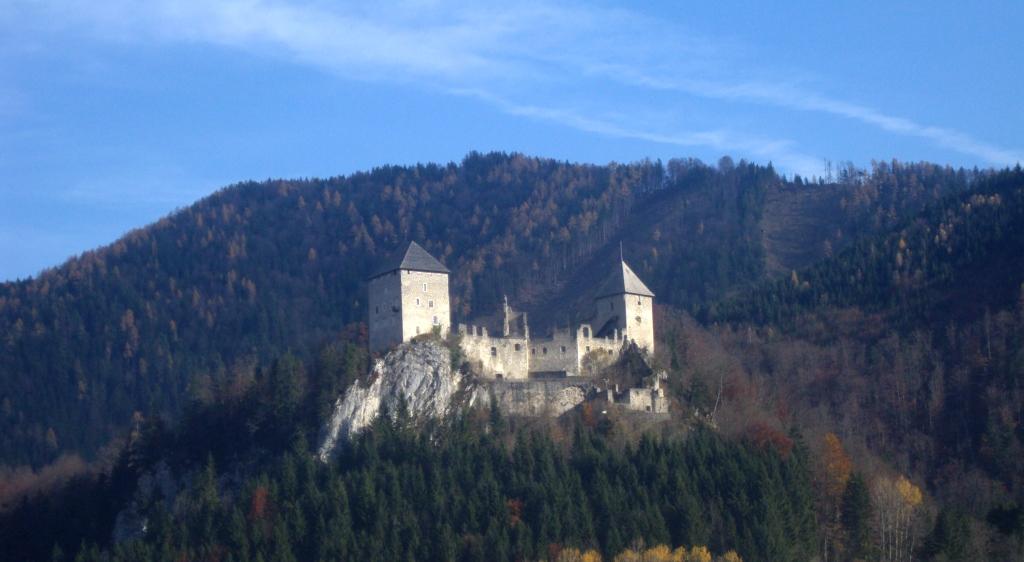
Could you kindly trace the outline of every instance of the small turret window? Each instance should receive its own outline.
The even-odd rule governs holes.
[[[428,306],[429,308],[433,308],[434,306],[434,301],[432,300],[428,300]]]
[[[435,325],[439,325],[438,317],[436,316],[437,315],[433,316],[433,324]]]
[[[562,354],[566,353],[567,349],[566,346],[561,346],[560,350]]]
[[[423,283],[422,285],[423,289],[423,292],[427,292],[428,290],[428,285],[427,283]]]
[[[497,352],[496,347],[492,347],[491,346],[490,351],[491,356],[496,356],[497,354]]]
[[[548,350],[546,349],[548,348],[544,347],[542,349],[542,354],[546,355]]]
[[[419,298],[416,298],[416,306],[420,306],[421,304],[421,302]]]
[[[516,343],[514,346],[515,351],[521,351],[521,344]]]

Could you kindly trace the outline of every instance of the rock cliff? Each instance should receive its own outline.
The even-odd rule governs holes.
[[[452,368],[449,350],[438,341],[404,343],[376,361],[369,376],[356,382],[336,401],[332,415],[324,430],[318,454],[323,462],[333,457],[339,446],[373,423],[382,412],[397,413],[403,404],[411,419],[417,423],[433,420],[441,420],[475,404],[495,404],[509,415],[538,416],[559,416],[575,407],[598,390],[591,381],[553,380],[511,382],[485,380]]]
[[[323,439],[318,452],[320,458],[325,461],[335,454],[338,446],[372,423],[384,411],[395,413],[404,405],[411,419],[418,422],[434,419],[443,419],[463,407],[471,406],[479,394],[472,377],[452,368],[449,350],[437,341],[404,343],[375,362],[371,374],[364,380],[358,380],[336,401],[333,413],[325,429]]]

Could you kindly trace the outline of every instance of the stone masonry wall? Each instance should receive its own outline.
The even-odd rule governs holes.
[[[477,368],[482,376],[492,379],[500,377],[507,380],[527,380],[530,368],[530,362],[528,354],[528,346],[529,340],[525,337],[495,337],[488,334],[486,328],[473,326],[467,327],[461,324],[458,329],[461,336],[461,346],[467,360]]]
[[[370,279],[368,287],[369,321],[369,347],[372,352],[381,351],[403,342],[400,272],[398,270]]]
[[[430,333],[435,326],[439,328],[442,337],[447,336],[451,323],[449,294],[448,275],[441,273],[401,270],[402,315],[403,341],[408,341],[417,335]]]

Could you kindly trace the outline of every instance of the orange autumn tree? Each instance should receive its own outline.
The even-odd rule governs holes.
[[[830,432],[824,435],[820,464],[819,485],[821,492],[821,504],[819,508],[819,518],[823,532],[822,559],[826,562],[837,557],[843,551],[841,518],[842,510],[842,500],[852,472],[852,462],[837,434]]]

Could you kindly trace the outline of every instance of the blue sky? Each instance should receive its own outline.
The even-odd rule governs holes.
[[[713,163],[723,154],[774,165],[785,173],[822,174],[824,159],[869,165],[872,159],[926,160],[957,166],[1000,167],[1024,160],[1023,50],[1016,25],[1024,19],[1024,2],[703,2],[570,3],[545,0],[495,3],[430,1],[353,3],[271,0],[0,0],[0,280],[27,277],[154,220],[238,180],[339,175],[390,163],[459,161],[470,150],[502,150],[593,163],[693,156]]]

